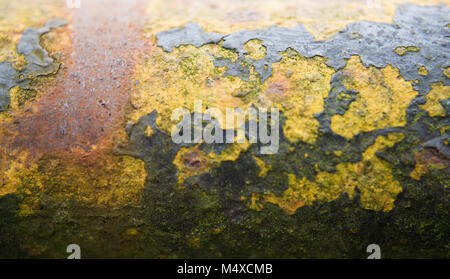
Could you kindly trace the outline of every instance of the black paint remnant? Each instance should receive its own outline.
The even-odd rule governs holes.
[[[213,32],[204,32],[202,28],[198,24],[194,22],[190,22],[183,27],[171,29],[157,34],[158,46],[162,47],[166,51],[172,51],[174,47],[186,44],[191,44],[197,47],[210,43],[217,43],[224,37],[222,34]]]

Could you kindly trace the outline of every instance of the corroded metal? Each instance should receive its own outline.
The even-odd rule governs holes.
[[[51,0],[38,11],[35,6],[46,0],[12,4],[0,31],[0,257],[66,257],[66,246],[74,242],[81,247],[83,257],[234,258],[266,257],[287,258],[363,258],[369,242],[381,246],[383,257],[448,257],[448,219],[450,66],[449,61],[449,8],[446,4],[420,5],[384,1],[381,7],[368,7],[365,1],[264,1],[257,4],[251,1],[148,1],[102,0],[82,2],[80,9],[68,9]],[[238,124],[210,116],[206,108],[216,108],[224,114],[228,108],[264,110],[274,108],[280,110],[279,147],[274,155],[261,153],[262,142],[250,143],[249,118],[245,122],[246,143],[175,143],[170,134],[177,122],[170,116],[177,107],[210,118],[220,132],[233,131],[237,136]],[[28,17],[24,7],[36,11],[35,17]],[[202,101],[200,112],[193,104]]]

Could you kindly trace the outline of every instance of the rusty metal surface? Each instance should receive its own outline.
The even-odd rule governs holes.
[[[66,0],[0,0],[0,190],[0,258],[65,258],[67,244],[78,243],[86,258],[366,258],[366,243],[379,243],[385,257],[448,257],[449,226],[448,221],[450,71],[449,56],[449,4],[431,0],[390,1],[326,0],[243,1],[183,0],[81,0],[81,7],[68,7]],[[179,107],[201,117],[214,124],[215,132],[237,131],[239,125],[206,113],[212,107],[225,114],[226,109],[278,109],[280,113],[276,152],[265,154],[262,141],[249,142],[250,127],[245,130],[246,142],[175,143],[170,131],[177,124],[170,115]]]

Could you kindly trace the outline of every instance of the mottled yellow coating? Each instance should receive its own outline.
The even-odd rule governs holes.
[[[139,232],[137,228],[128,228],[125,232],[126,235],[137,235]]]
[[[359,91],[356,97],[356,100],[351,103],[344,115],[333,115],[332,120],[331,127],[333,131],[349,139],[360,132],[369,131],[385,127],[396,126],[402,126],[406,124],[406,110],[412,99],[419,93],[413,89],[411,82],[405,81],[399,73],[398,69],[390,65],[381,69],[371,66],[367,68],[363,66],[358,56],[352,56],[344,70],[343,80],[345,87]]]
[[[136,69],[135,80],[139,80],[132,98],[132,104],[136,109],[131,117],[131,121],[136,121],[142,116],[156,109],[158,111],[157,124],[160,129],[170,133],[173,127],[180,119],[171,120],[172,112],[177,108],[185,108],[193,113],[195,101],[202,101],[202,112],[206,112],[206,106],[219,109],[223,113],[223,118],[218,120],[223,129],[237,128],[238,123],[226,122],[227,108],[234,108],[238,107],[244,110],[248,109],[252,104],[259,108],[269,108],[275,106],[284,112],[287,117],[284,132],[287,138],[293,141],[303,140],[312,143],[316,137],[318,122],[313,115],[323,110],[323,98],[327,96],[330,89],[331,76],[335,70],[325,65],[326,60],[320,57],[306,58],[291,50],[283,51],[281,61],[273,64],[273,75],[261,85],[256,72],[251,71],[249,82],[237,77],[223,77],[225,67],[215,67],[213,63],[215,58],[225,57],[231,59],[236,59],[238,55],[217,45],[210,44],[199,48],[192,46],[181,46],[168,53],[156,48],[148,59]],[[178,179],[181,184],[189,176],[204,172],[217,165],[224,160],[235,160],[241,151],[246,149],[248,142],[244,144],[234,144],[227,148],[219,155],[214,153],[206,154],[196,147],[182,148],[174,161],[179,170]],[[190,160],[196,160],[195,166],[189,166]],[[252,42],[251,47],[255,48],[258,42]],[[184,158],[188,153],[188,159]]]
[[[23,98],[28,94],[24,94],[28,91],[24,90],[23,90],[18,86],[14,86],[14,87],[10,89],[10,108],[14,109],[18,109],[20,106],[20,105],[24,103],[28,98]]]
[[[432,89],[426,96],[426,103],[420,106],[424,110],[428,111],[429,115],[433,117],[436,116],[444,116],[446,115],[446,111],[444,107],[439,103],[439,100],[450,98],[450,86],[447,86],[442,83],[444,82],[438,82],[436,83],[432,83],[431,85]]]
[[[200,243],[200,238],[198,237],[190,237],[192,238],[188,238],[188,243],[192,246],[196,248],[200,248],[201,242]]]
[[[321,57],[307,58],[290,49],[281,53],[282,57],[281,61],[273,64],[273,74],[264,84],[262,88],[263,92],[263,97],[269,100],[283,112],[287,119],[283,129],[284,134],[290,141],[295,142],[299,140],[311,143],[316,139],[319,122],[313,115],[323,111],[324,99],[328,94],[331,88],[331,77],[335,70],[325,64],[326,59]]]
[[[225,123],[226,108],[240,107],[244,110],[250,106],[252,100],[256,100],[259,85],[254,76],[247,83],[236,77],[222,77],[226,67],[214,67],[214,58],[222,58],[237,59],[236,54],[217,45],[207,45],[200,48],[192,46],[182,46],[169,53],[163,51],[159,48],[155,48],[150,57],[137,67],[135,77],[139,82],[132,97],[132,104],[136,109],[130,119],[136,122],[141,116],[151,112],[156,109],[158,113],[157,124],[160,129],[170,133],[172,128],[180,119],[171,120],[172,112],[177,108],[185,108],[194,113],[194,101],[202,101],[202,112],[206,111],[206,106],[219,109],[223,114],[224,119],[217,119],[223,128],[235,127],[234,123],[229,126]],[[234,96],[236,91],[253,90],[244,97]]]
[[[361,191],[361,202],[364,207],[370,209],[388,211],[394,207],[394,202],[397,196],[402,190],[400,183],[394,178],[392,171],[392,166],[386,161],[376,156],[376,152],[392,146],[397,142],[401,141],[404,137],[403,133],[390,133],[387,137],[381,136],[377,137],[375,143],[371,146],[362,154],[363,158],[362,161],[355,163],[342,163],[337,166],[338,172],[334,174],[335,182],[342,181],[346,184],[345,188],[355,186]]]
[[[260,172],[259,172],[258,176],[265,176],[269,170],[270,170],[272,166],[271,165],[266,163],[265,161],[260,158],[256,156],[252,156],[259,167],[260,168]]]
[[[298,179],[294,174],[288,174],[289,182],[289,188],[284,192],[282,197],[278,197],[274,195],[264,195],[265,200],[272,203],[277,204],[289,214],[293,214],[296,210],[298,208],[305,205],[310,204],[315,200],[319,199],[320,192],[317,191],[317,184],[308,180],[304,176],[302,179]]]
[[[177,166],[178,170],[178,181],[181,185],[187,177],[203,173],[209,170],[214,167],[218,167],[222,161],[235,161],[239,156],[240,152],[245,151],[249,147],[249,143],[247,141],[242,144],[235,143],[228,146],[219,154],[213,152],[207,153],[199,149],[198,145],[189,147],[184,147],[179,150],[173,162]]]
[[[262,45],[262,41],[257,39],[253,39],[244,44],[244,48],[247,52],[246,57],[248,58],[255,59],[255,60],[264,58],[266,54],[266,48]]]
[[[10,179],[14,179],[21,170],[27,167],[27,161],[29,154],[25,151],[19,152],[21,151],[16,151],[11,154],[1,154],[0,167],[1,172],[0,175],[0,196],[16,192],[17,190],[14,183],[7,183]],[[10,160],[13,156],[16,160]]]
[[[23,55],[19,55],[16,50],[17,43],[20,41],[24,29],[30,26],[39,27],[43,26],[48,19],[62,16],[62,7],[63,1],[53,0],[24,0],[18,1],[0,0],[0,61],[8,61],[12,63],[13,67],[19,68],[27,64]]]
[[[444,73],[446,77],[450,78],[450,67],[447,67],[447,68],[443,70],[443,74]]]
[[[148,137],[149,137],[153,134],[153,130],[150,125],[148,125],[145,131],[145,135]]]
[[[289,187],[280,197],[272,194],[253,195],[251,208],[258,210],[262,208],[264,201],[273,203],[278,205],[289,214],[293,214],[299,207],[312,204],[315,201],[323,202],[332,200],[337,198],[342,194],[346,192],[350,197],[354,196],[356,186],[360,191],[361,202],[363,207],[368,209],[388,211],[394,207],[395,198],[402,189],[400,183],[393,177],[389,163],[376,156],[376,152],[393,145],[405,136],[401,133],[391,133],[387,136],[379,136],[373,145],[369,147],[362,155],[362,160],[356,163],[346,162],[338,164],[336,173],[331,173],[324,171],[320,171],[316,176],[314,181],[310,181],[305,177],[299,179],[294,174],[288,173],[289,183]]]
[[[421,66],[418,71],[419,74],[424,76],[428,75],[428,71],[425,66]]]
[[[414,46],[400,46],[395,49],[395,51],[396,53],[402,56],[408,52],[418,52],[420,49],[420,47]]]
[[[28,27],[32,26],[38,28],[44,26],[48,20],[58,17],[67,19],[68,15],[63,2],[58,0],[20,0],[14,1],[4,0],[0,0],[0,62],[6,61],[11,63],[13,67],[19,70],[26,66],[27,62],[24,55],[17,54],[17,45],[21,39],[24,30]],[[51,74],[47,76],[41,76],[37,79],[32,77],[29,90],[20,89],[19,87],[10,88],[11,102],[9,111],[0,112],[0,124],[11,120],[11,111],[15,112],[20,108],[25,106],[24,111],[29,110],[33,101],[42,93],[47,92],[48,88],[54,84],[54,78]],[[41,37],[39,42],[44,49],[46,49],[51,57],[60,61],[62,60],[61,54],[62,50],[68,46],[70,42],[69,34],[65,28],[57,28],[46,34]],[[0,136],[8,134],[0,127]]]
[[[40,201],[41,193],[57,200],[72,200],[87,206],[107,206],[111,208],[117,208],[128,205],[138,205],[144,185],[146,176],[144,164],[141,160],[126,156],[106,155],[95,162],[90,164],[69,161],[65,158],[44,158],[29,166],[24,162],[28,159],[25,154],[17,156],[17,160],[11,162],[7,172],[7,180],[0,185],[0,194],[13,193],[31,194],[32,196],[23,201],[21,208],[23,209],[22,214],[30,214]]]
[[[414,170],[410,173],[410,177],[416,180],[420,180],[421,176],[429,171],[427,164],[425,164],[418,158],[418,154],[415,155],[416,159],[416,164]]]

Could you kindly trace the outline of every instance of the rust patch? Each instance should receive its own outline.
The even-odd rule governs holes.
[[[186,166],[191,169],[203,169],[206,165],[206,160],[202,157],[200,155],[197,150],[194,150],[194,151],[187,153],[184,156],[183,161]]]
[[[281,77],[277,80],[275,80],[269,84],[267,88],[266,93],[270,98],[282,99],[287,96],[286,91],[290,86],[290,82],[289,79]]]
[[[100,154],[100,151],[110,147],[114,137],[124,123],[124,112],[128,109],[127,103],[133,84],[132,79],[136,61],[151,44],[146,42],[140,30],[144,1],[140,0],[127,1],[123,0],[100,0],[96,1],[84,1],[80,9],[71,9],[72,14],[69,26],[71,33],[71,41],[64,51],[62,68],[53,86],[46,92],[29,108],[12,113],[13,120],[8,128],[14,131],[15,136],[6,142],[10,142],[9,148],[13,150],[23,148],[30,150],[37,156],[48,153],[68,153],[77,154],[85,159],[92,154]],[[103,10],[108,7],[108,13]]]
[[[415,169],[411,172],[410,176],[416,180],[420,180],[421,176],[429,172],[431,167],[438,168],[447,168],[449,164],[449,160],[445,159],[440,155],[439,151],[433,148],[428,148],[423,151],[415,154],[416,164]]]

